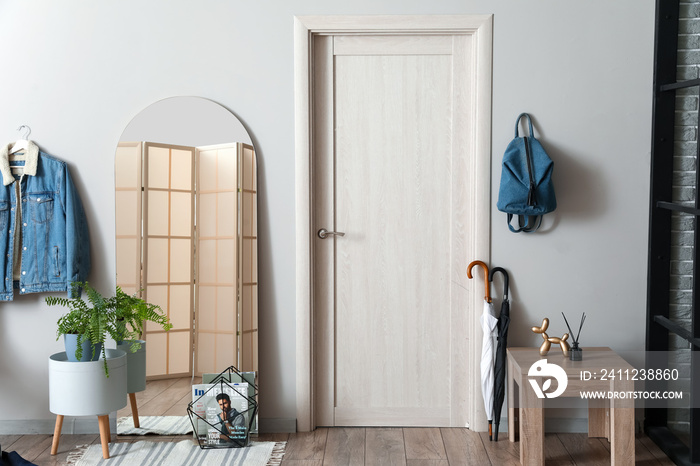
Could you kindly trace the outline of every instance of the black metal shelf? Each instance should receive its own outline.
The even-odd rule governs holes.
[[[700,79],[692,79],[694,80],[689,80],[678,82],[662,85],[658,88],[662,92],[676,90],[689,88],[697,86],[700,86]]]
[[[660,208],[673,211],[685,213],[697,216],[700,216],[700,209],[693,207],[681,204],[669,202],[662,201],[658,201],[656,204],[657,207]]]
[[[655,322],[665,328],[672,333],[684,339],[696,347],[700,348],[700,339],[693,336],[691,331],[672,321],[666,317],[657,315],[653,317]]]
[[[691,329],[685,328],[669,319],[671,298],[672,212],[679,212],[696,216],[700,215],[700,171],[696,169],[695,186],[695,199],[687,203],[667,202],[673,198],[673,171],[676,98],[678,90],[700,87],[700,78],[677,82],[677,70],[680,0],[656,0],[656,23],[654,49],[654,81],[649,220],[649,241],[647,283],[647,322],[646,351],[669,351],[670,335],[675,334],[691,343],[691,366],[695,368],[700,356],[700,240],[700,230],[697,224],[692,232],[694,248],[692,260],[691,301]],[[690,409],[689,423],[691,440],[688,445],[683,444],[668,428],[668,409],[646,407],[645,412],[645,431],[669,457],[679,464],[688,465],[700,465],[700,409]],[[691,394],[690,407],[699,403],[694,394],[698,393],[699,380],[694,372],[691,376]],[[695,158],[700,161],[700,151]]]

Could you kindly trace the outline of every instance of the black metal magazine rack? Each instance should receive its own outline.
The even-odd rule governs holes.
[[[256,384],[246,380],[241,372],[235,366],[231,366],[217,375],[210,383],[193,386],[194,392],[198,397],[188,404],[187,412],[200,448],[204,449],[225,448],[238,448],[247,446],[249,442],[251,429],[256,418],[258,406],[257,402],[258,388]],[[243,383],[236,383],[232,382],[234,374],[236,379],[244,381]]]

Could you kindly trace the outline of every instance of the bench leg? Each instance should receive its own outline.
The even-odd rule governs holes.
[[[617,399],[613,398],[610,402],[610,416],[611,466],[633,466],[635,463],[635,450],[634,401],[631,399]],[[634,383],[630,381],[619,380],[612,383],[612,391],[629,392],[634,391]]]
[[[55,427],[53,440],[52,442],[51,455],[56,455],[58,450],[59,440],[61,433],[64,416],[62,415],[57,415]]]
[[[110,429],[109,427],[109,415],[103,415],[98,417],[98,419],[100,434],[103,456],[104,459],[110,459],[109,452]]]
[[[513,372],[512,366],[509,362],[508,367],[507,383],[508,399],[508,436],[510,442],[515,442],[519,440],[519,411],[518,407],[519,403],[518,392],[519,388],[515,383]]]
[[[520,462],[525,466],[544,466],[545,462],[544,447],[544,404],[542,399],[538,399],[531,387],[527,387],[527,377],[522,377],[519,384],[520,390],[520,416],[519,420],[520,426]]]
[[[135,428],[139,428],[140,424],[137,403],[135,393],[129,393],[130,404],[131,406],[132,414],[134,425]]]
[[[609,439],[609,400],[600,400],[592,399],[588,401],[588,437],[603,437]]]

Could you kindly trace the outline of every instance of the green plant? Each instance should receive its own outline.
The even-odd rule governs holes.
[[[78,334],[78,345],[75,355],[78,360],[82,357],[82,342],[89,341],[92,345],[102,344],[102,354],[104,362],[105,374],[109,376],[104,345],[107,335],[112,336],[113,331],[111,305],[110,301],[103,296],[86,282],[74,282],[72,285],[74,290],[83,288],[87,297],[87,303],[81,296],[69,299],[51,296],[46,298],[46,303],[51,306],[60,305],[68,308],[69,312],[60,317],[57,323],[57,341],[63,334]],[[76,292],[73,296],[79,296]],[[92,355],[94,358],[94,346]]]
[[[84,289],[87,296],[87,303],[81,296],[69,299],[51,296],[46,298],[46,304],[51,305],[60,305],[68,308],[69,312],[61,317],[57,323],[57,341],[63,334],[78,334],[78,346],[75,355],[78,360],[82,357],[82,343],[89,340],[91,344],[102,344],[102,355],[106,376],[109,377],[105,347],[105,342],[108,336],[117,342],[139,339],[143,331],[143,323],[148,320],[158,324],[166,331],[173,327],[168,318],[159,306],[147,303],[143,299],[127,294],[117,285],[115,296],[107,298],[103,296],[86,282],[73,282],[73,290]],[[142,346],[135,340],[130,347],[130,352],[135,352]]]
[[[141,336],[143,332],[143,326],[145,321],[150,321],[160,326],[166,331],[173,327],[168,318],[160,307],[156,305],[148,303],[135,295],[128,295],[117,285],[115,297],[112,300],[112,307],[114,311],[115,339],[118,342],[126,340],[138,340]],[[137,351],[140,347],[140,343],[134,341],[129,349],[133,352]]]

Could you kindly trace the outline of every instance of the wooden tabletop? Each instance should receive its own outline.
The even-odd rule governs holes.
[[[572,361],[567,357],[563,355],[559,347],[553,347],[546,356],[540,356],[538,348],[532,347],[513,347],[507,349],[508,358],[518,369],[528,368],[538,360],[545,359],[550,363],[556,364],[563,368],[568,375],[578,375],[582,370],[594,371],[602,369],[615,370],[632,370],[633,366],[628,363],[621,357],[608,347],[586,347],[582,348],[583,359],[580,361]]]

